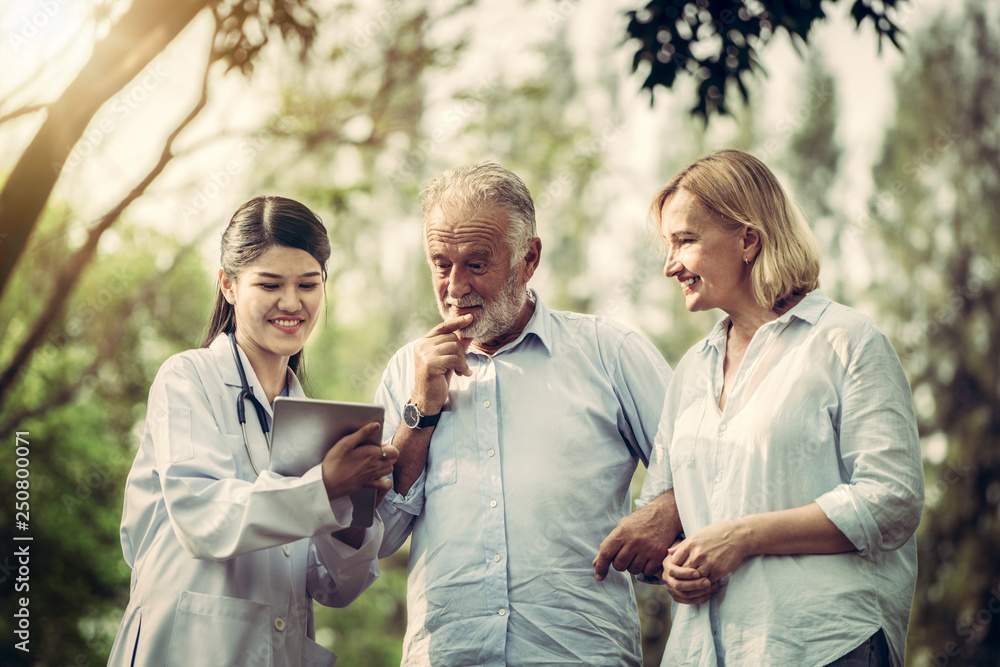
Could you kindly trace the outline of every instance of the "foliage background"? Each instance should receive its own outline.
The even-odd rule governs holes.
[[[244,44],[219,28],[219,15],[200,14],[156,60],[99,111],[68,156],[41,220],[0,301],[0,362],[6,367],[55,296],[67,297],[0,398],[2,596],[0,662],[13,665],[26,657],[12,648],[13,510],[14,431],[28,431],[31,444],[32,664],[104,664],[128,595],[128,574],[118,542],[122,492],[146,409],[145,396],[156,369],[169,354],[200,344],[211,302],[218,237],[237,204],[263,191],[301,198],[323,216],[333,240],[326,320],[308,345],[309,391],[316,397],[369,400],[392,351],[434,325],[436,315],[420,244],[417,196],[429,178],[446,167],[491,156],[521,175],[535,194],[544,254],[535,285],[550,305],[616,317],[646,332],[672,364],[709,329],[717,314],[691,315],[660,272],[660,259],[644,225],[650,195],[682,166],[709,150],[729,146],[751,151],[773,167],[801,202],[824,248],[823,288],[830,296],[869,314],[892,339],[912,383],[925,460],[928,504],[919,530],[920,572],[909,638],[908,665],[1000,665],[1000,278],[1000,84],[992,66],[1000,60],[999,10],[986,2],[904,4],[899,17],[905,51],[877,54],[874,35],[856,34],[836,16],[815,29],[801,56],[778,38],[761,57],[768,76],[747,80],[750,101],[705,124],[690,114],[696,82],[680,81],[649,106],[624,44],[627,3],[412,1],[254,4],[291,11],[302,28],[285,35],[273,13]],[[97,39],[109,33],[130,2],[23,2],[0,10],[0,87],[0,184],[41,125],[45,102],[58,96]],[[341,654],[340,665],[397,665],[405,619],[405,552],[383,562],[383,578],[347,610],[317,609],[317,640]],[[656,665],[669,625],[668,599],[657,588],[638,586],[647,664]],[[69,262],[88,243],[88,233],[157,166],[162,170],[98,239],[92,258],[67,289],[60,281]],[[159,165],[167,135],[183,123],[167,162]],[[220,2],[231,22],[249,5]],[[205,103],[187,124],[183,120],[198,104],[204,82]]]

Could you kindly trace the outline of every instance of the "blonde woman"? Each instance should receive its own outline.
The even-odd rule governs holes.
[[[811,231],[770,170],[755,157],[728,149],[702,158],[681,171],[654,199],[650,212],[668,253],[663,274],[677,281],[689,311],[719,309],[726,315],[678,364],[670,387],[643,495],[646,502],[672,488],[686,536],[665,558],[663,578],[675,602],[672,626],[662,665],[903,665],[906,632],[916,573],[915,531],[922,510],[923,480],[917,432],[908,383],[889,341],[866,316],[832,301],[817,289],[821,255]]]

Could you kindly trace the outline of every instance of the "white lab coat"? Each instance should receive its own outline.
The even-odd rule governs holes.
[[[132,569],[130,600],[111,653],[109,665],[212,667],[231,665],[274,667],[333,665],[337,656],[314,642],[313,599],[327,606],[347,606],[379,576],[377,553],[384,532],[380,518],[367,532],[359,550],[331,538],[331,532],[349,526],[353,509],[348,497],[329,502],[318,465],[299,478],[279,476],[267,470],[268,448],[251,402],[246,400],[247,436],[261,474],[257,478],[247,454],[236,410],[241,384],[228,338],[219,335],[208,348],[192,350],[171,357],[161,367],[151,387],[144,434],[126,485],[121,535],[124,558]],[[256,397],[265,396],[246,356],[240,351],[245,372]],[[304,396],[301,386],[289,370],[289,395]]]

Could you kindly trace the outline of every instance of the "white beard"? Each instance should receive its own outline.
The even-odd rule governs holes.
[[[488,343],[501,337],[509,331],[523,310],[528,297],[526,288],[520,281],[520,276],[516,271],[512,271],[507,281],[495,298],[488,302],[478,294],[471,295],[458,302],[448,301],[438,301],[439,310],[443,319],[449,319],[448,308],[454,306],[458,307],[483,306],[482,311],[474,316],[474,321],[460,332],[461,338],[470,338],[477,343]]]

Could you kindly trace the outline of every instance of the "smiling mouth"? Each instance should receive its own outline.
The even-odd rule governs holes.
[[[274,319],[269,321],[278,328],[289,332],[293,332],[298,329],[301,324],[303,324],[304,320],[298,319],[286,319],[283,318],[279,319]]]
[[[693,276],[685,280],[680,281],[684,288],[688,288],[700,281],[700,276]]]

